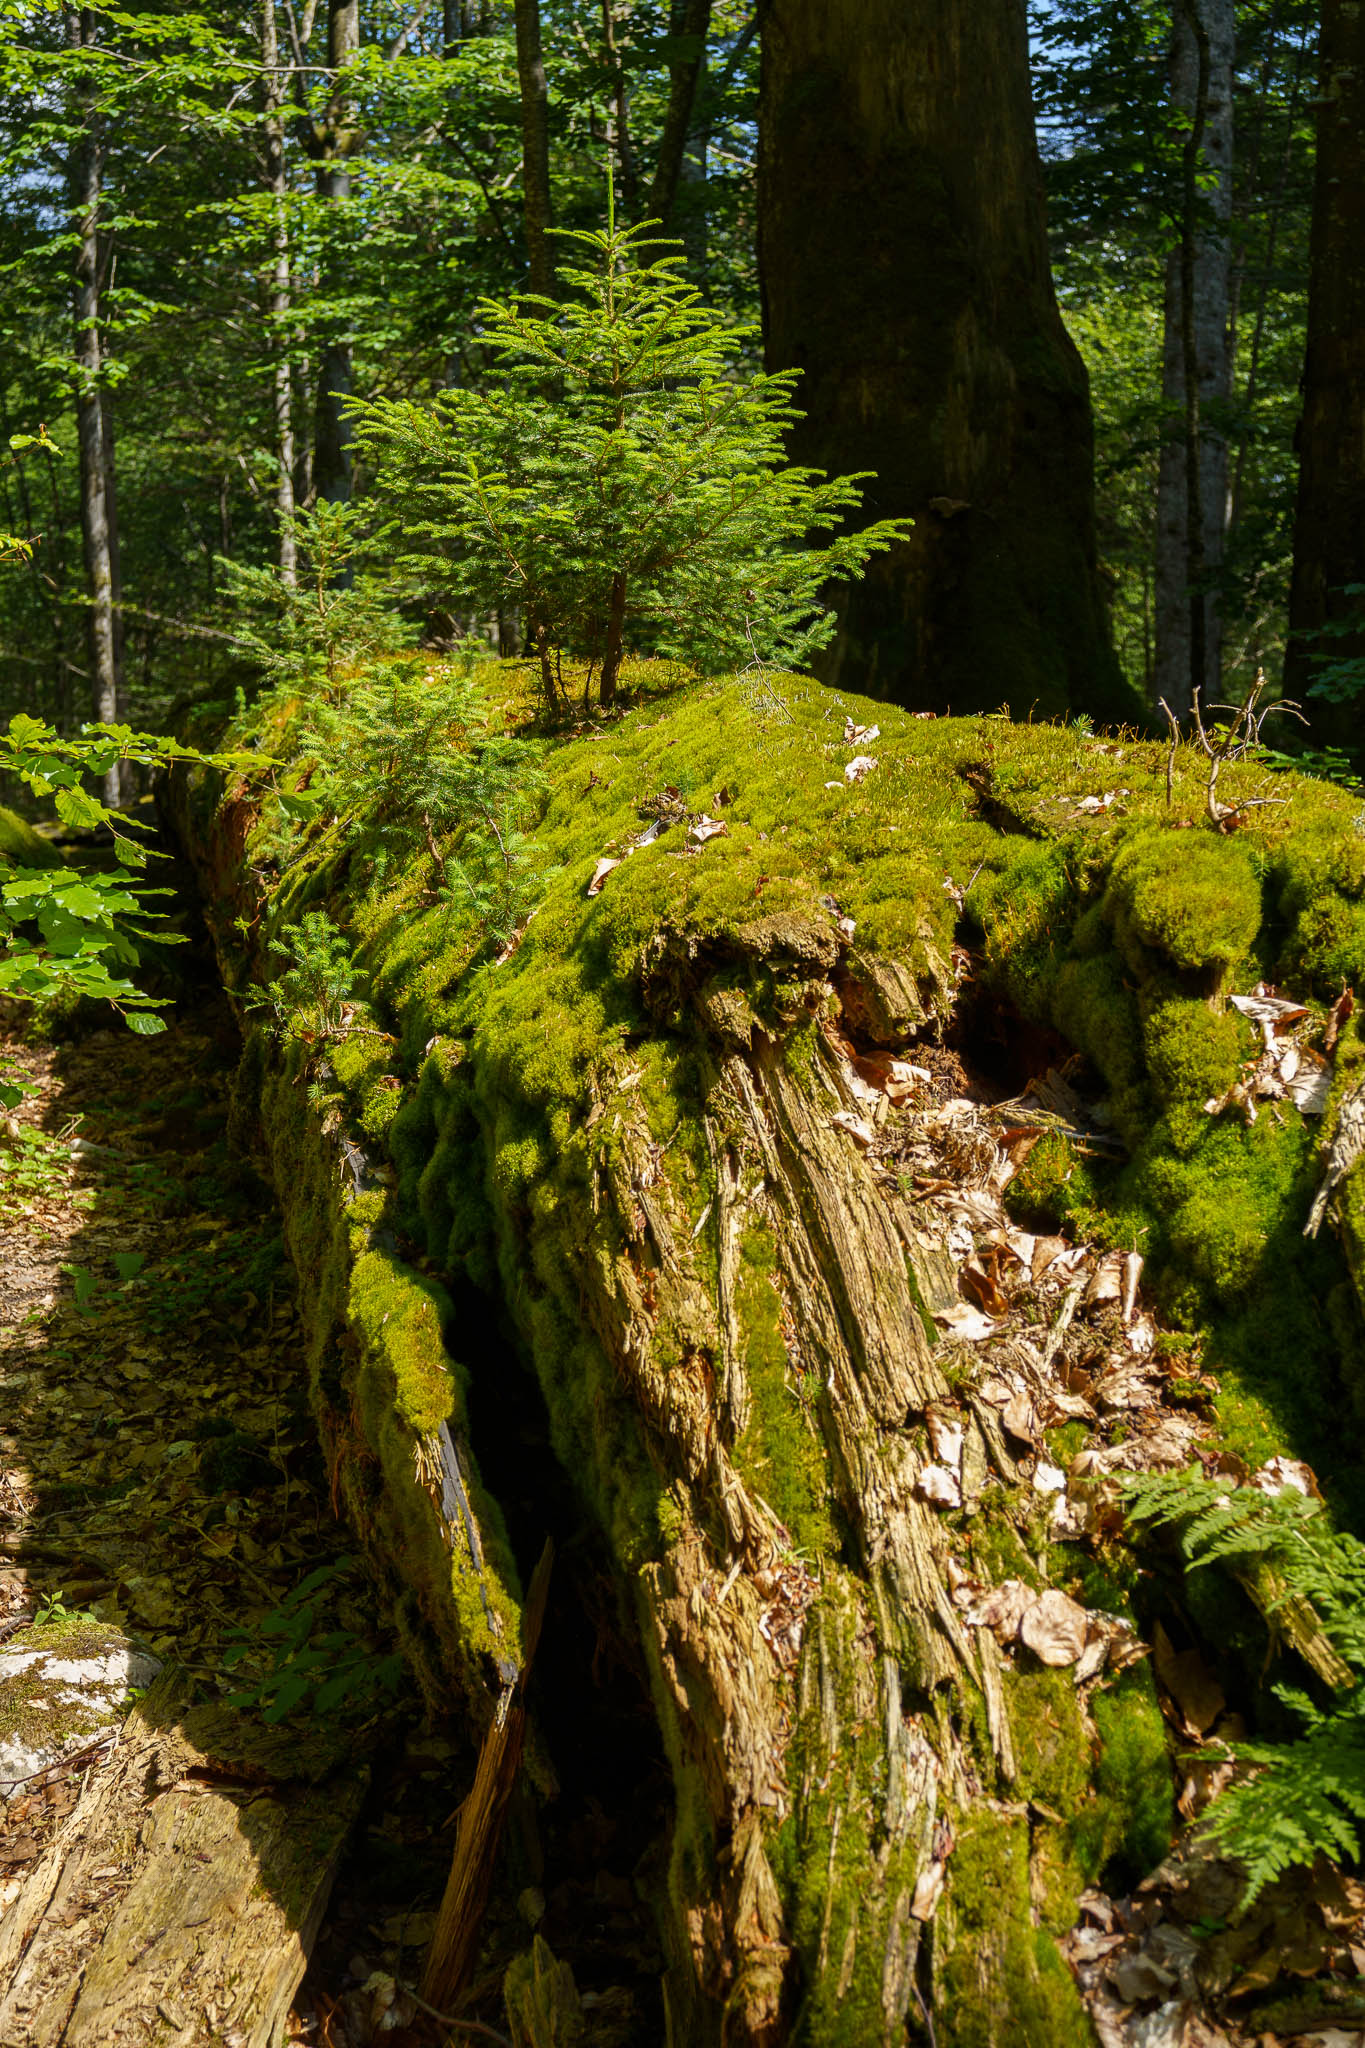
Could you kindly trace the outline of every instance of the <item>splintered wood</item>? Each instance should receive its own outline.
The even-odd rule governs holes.
[[[279,2040],[331,1887],[336,1865],[365,1789],[365,1775],[345,1766],[313,1783],[320,1764],[337,1761],[260,1729],[248,1734],[224,1710],[183,1714],[184,1680],[169,1670],[131,1716],[106,1767],[88,1778],[78,1801],[0,1923],[0,2039],[7,2048],[108,2048],[124,2042],[144,2048],[194,2048],[212,2042],[227,2048],[272,2048]]]

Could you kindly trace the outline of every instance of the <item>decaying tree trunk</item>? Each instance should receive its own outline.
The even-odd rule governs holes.
[[[1134,829],[1089,793],[1110,743],[885,713],[868,779],[880,824],[838,879],[840,834],[869,831],[857,781],[825,779],[868,724],[831,725],[828,698],[801,684],[758,716],[739,685],[713,685],[662,709],[652,701],[552,754],[546,832],[570,850],[546,903],[510,948],[475,972],[478,1002],[450,995],[462,971],[425,962],[447,925],[421,926],[416,875],[366,911],[373,991],[393,1032],[310,1047],[253,1034],[241,1081],[241,1123],[260,1117],[308,1310],[311,1392],[338,1495],[388,1590],[428,1698],[484,1739],[449,1899],[480,1896],[534,1629],[486,1480],[466,1385],[497,1368],[431,1276],[496,1295],[545,1400],[549,1443],[606,1555],[622,1622],[638,1646],[675,1796],[666,1877],[648,1881],[662,1937],[668,2048],[987,2048],[1015,2042],[1090,2048],[1093,1944],[1073,1940],[1081,1901],[1118,1871],[1133,1885],[1167,1854],[1175,1824],[1166,1737],[1145,1643],[1085,1576],[1081,1538],[1120,1530],[1113,1475],[1182,1469],[1218,1443],[1207,1407],[1174,1377],[1133,1250],[1101,1251],[1020,1219],[1003,1195],[1033,1146],[1054,1138],[1102,1157],[1120,1142],[1066,1082],[1027,1063],[1028,1091],[1001,1102],[944,1042],[974,965],[954,935],[965,888],[923,851],[941,830],[1025,876],[1013,943],[1073,993],[1070,1030],[1099,1002],[1092,1059],[1148,1028],[1097,945],[1142,979],[1155,1061],[1175,1030],[1206,1045],[1228,960],[1161,922],[1193,865],[1217,863],[1255,938],[1261,895],[1242,846],[1203,823],[1204,759],[1188,748],[1169,767],[1182,833],[1167,833],[1167,749],[1126,742],[1123,769]],[[238,779],[214,815],[185,820],[218,900],[218,940],[235,987],[260,966],[268,939],[252,838],[269,795]],[[1341,1687],[1344,1667],[1311,1613],[1277,1607],[1274,1577],[1250,1570],[1242,1590],[1323,1687]],[[572,2012],[575,2001],[541,1944],[508,1975],[509,2013]],[[697,841],[677,787],[678,742],[727,828]],[[427,1979],[452,1999],[472,1954],[461,1910]],[[344,916],[361,862],[318,873],[302,849],[297,875]],[[855,918],[839,901],[878,862],[892,939],[870,894]],[[1135,1148],[1157,1099],[1113,1082]],[[1066,876],[1040,862],[1060,804],[1070,817]],[[398,1095],[383,1166],[356,1139]],[[542,1695],[546,1753],[564,1739],[565,1701]],[[821,868],[801,872],[798,845],[818,812]],[[1347,843],[1353,810],[1333,796],[1325,828]],[[1034,891],[1043,871],[1058,877],[1040,938]],[[1206,1198],[1166,1153],[1164,1186]],[[574,1598],[567,1541],[550,1600]],[[598,828],[623,857],[594,878]],[[1200,1079],[1189,1112],[1214,1115]],[[1081,1424],[1065,1451],[1046,1432]]]
[[[193,1689],[183,1675],[168,1669],[133,1712],[104,1764],[0,1921],[0,2038],[11,2048],[102,2048],[124,2038],[159,2046],[233,2040],[245,2048],[276,2048],[368,1780],[326,1737],[273,1733],[224,1707],[186,1708]]]

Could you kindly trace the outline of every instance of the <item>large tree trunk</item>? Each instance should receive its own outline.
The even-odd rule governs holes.
[[[87,637],[91,687],[90,716],[98,722],[116,722],[120,712],[121,680],[115,606],[116,528],[110,493],[110,466],[102,376],[101,297],[99,230],[104,158],[102,125],[92,90],[82,88],[79,129],[69,152],[68,181],[76,235],[73,311],[81,513],[87,588]],[[87,10],[70,9],[66,17],[67,38],[73,50],[88,48],[95,40],[95,17]],[[106,779],[106,801],[118,802],[121,776],[116,765]]]
[[[349,159],[360,139],[354,128],[355,109],[345,92],[344,72],[359,50],[359,0],[328,0],[328,61],[333,87],[325,124],[314,128],[310,145],[316,160],[316,187],[319,198],[338,210],[351,194]],[[319,371],[312,484],[319,498],[342,503],[351,496],[353,430],[344,408],[352,388],[352,358],[350,336],[341,330],[324,347]],[[345,281],[334,250],[326,269],[326,290],[341,291]]]
[[[553,220],[549,167],[548,90],[542,47],[539,0],[515,0],[515,25],[523,146],[523,183],[524,219],[531,292],[552,297],[555,289],[554,260],[549,235]]]
[[[1339,630],[1365,611],[1365,601],[1348,587],[1365,583],[1365,10],[1348,0],[1325,0],[1322,17],[1316,178],[1313,211],[1304,407],[1299,434],[1300,462],[1286,682],[1288,693],[1302,699],[1323,663],[1365,659],[1365,615],[1357,630]],[[1307,703],[1318,740],[1360,746],[1360,700],[1358,696],[1341,704]]]
[[[265,83],[263,132],[266,186],[271,196],[271,255],[267,291],[275,363],[272,372],[272,407],[275,430],[276,487],[275,498],[278,523],[278,560],[282,582],[292,588],[297,584],[297,551],[293,524],[295,449],[292,376],[289,347],[288,323],[292,302],[287,175],[284,156],[283,91],[279,73],[275,0],[262,0],[262,64]]]
[[[1230,301],[1234,20],[1233,0],[1181,0],[1174,13],[1170,94],[1171,109],[1186,123],[1181,238],[1167,258],[1163,350],[1163,402],[1166,419],[1159,468],[1157,521],[1155,694],[1180,716],[1188,712],[1196,684],[1207,704],[1220,698],[1221,624],[1216,582],[1222,563],[1227,511],[1228,449],[1225,418],[1231,388]]]
[[[1049,272],[1041,179],[1031,112],[1025,15],[1020,0],[768,0],[763,14],[759,178],[760,255],[768,368],[803,370],[797,401],[808,415],[792,439],[796,458],[830,471],[871,470],[867,515],[913,515],[916,531],[839,600],[840,633],[823,671],[827,679],[914,707],[1119,712],[1128,705],[1111,651],[1096,564],[1090,419],[1085,368],[1060,319]]]

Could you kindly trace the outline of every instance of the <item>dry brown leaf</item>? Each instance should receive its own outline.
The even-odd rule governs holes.
[[[1260,1026],[1266,1047],[1271,1048],[1276,1034],[1309,1015],[1305,1006],[1279,996],[1272,986],[1259,982],[1249,996],[1231,995],[1231,1006]]]
[[[979,1264],[972,1261],[962,1267],[959,1277],[962,1284],[982,1308],[990,1315],[1004,1317],[1009,1314],[1010,1304],[994,1277]]]
[[[1344,986],[1329,1015],[1323,1041],[1324,1053],[1331,1055],[1342,1027],[1353,1013],[1355,1006],[1353,990],[1348,986]]]
[[[1001,1421],[1006,1431],[1018,1441],[1035,1448],[1041,1440],[1041,1434],[1036,1413],[1028,1395],[1022,1391],[1014,1393],[1001,1409]]]
[[[1284,1456],[1275,1456],[1262,1465],[1251,1477],[1249,1483],[1266,1494],[1275,1496],[1287,1491],[1294,1491],[1311,1498],[1321,1498],[1315,1476],[1310,1467],[1303,1461]]]
[[[1018,1579],[1008,1579],[980,1596],[966,1611],[964,1618],[968,1626],[988,1626],[999,1642],[1004,1644],[1016,1639],[1022,1618],[1035,1603],[1038,1596]]]
[[[607,877],[621,862],[620,858],[604,857],[598,861],[586,892],[590,898],[599,894]]]
[[[1058,1589],[1051,1588],[1040,1596],[1024,1614],[1019,1625],[1019,1639],[1042,1663],[1050,1667],[1061,1668],[1077,1663],[1085,1649],[1088,1631],[1086,1610]]]
[[[863,1118],[853,1112],[841,1111],[834,1113],[830,1120],[833,1126],[844,1131],[854,1139],[857,1144],[866,1149],[874,1143],[876,1135],[874,1128]]]
[[[1069,1250],[1067,1239],[1059,1236],[1039,1236],[1035,1238],[1031,1263],[1031,1278],[1035,1285],[1049,1270],[1053,1263]]]
[[[965,1436],[964,1425],[959,1411],[931,1408],[926,1413],[926,1422],[931,1445],[936,1460],[955,1471],[960,1468]]]
[[[1224,1713],[1226,1701],[1222,1688],[1197,1647],[1176,1653],[1162,1624],[1157,1621],[1153,1637],[1154,1667],[1159,1685],[1176,1707],[1184,1733],[1193,1738],[1202,1737]]]
[[[920,1471],[915,1481],[915,1494],[935,1507],[952,1508],[962,1506],[961,1486],[957,1473],[940,1464],[929,1464]]]
[[[728,825],[725,821],[715,819],[703,814],[692,823],[687,834],[688,842],[699,847],[714,837],[728,835]]]
[[[934,1320],[951,1334],[967,1342],[984,1341],[998,1333],[999,1324],[968,1303],[960,1302],[947,1309],[934,1312]]]

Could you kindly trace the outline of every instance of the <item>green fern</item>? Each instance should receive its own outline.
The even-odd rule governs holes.
[[[1273,1497],[1255,1488],[1208,1480],[1196,1472],[1135,1477],[1124,1484],[1122,1496],[1129,1521],[1141,1529],[1168,1530],[1176,1536],[1189,1572],[1220,1565],[1235,1572],[1269,1566],[1277,1589],[1269,1614],[1295,1600],[1310,1603],[1331,1646],[1356,1678],[1365,1673],[1365,1544],[1333,1529],[1322,1503],[1289,1488]],[[1322,1709],[1303,1689],[1277,1685],[1274,1694],[1302,1726],[1298,1739],[1275,1743],[1248,1742],[1230,1746],[1234,1759],[1250,1770],[1216,1799],[1205,1822],[1206,1843],[1245,1866],[1244,1910],[1287,1869],[1311,1864],[1319,1854],[1353,1862],[1361,1855],[1360,1823],[1365,1820],[1365,1688],[1357,1684]]]

